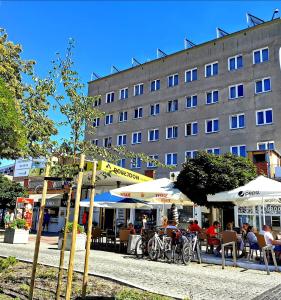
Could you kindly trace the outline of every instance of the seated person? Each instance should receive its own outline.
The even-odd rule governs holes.
[[[168,220],[168,226],[167,224],[166,229],[177,229],[176,222],[173,220]]]
[[[129,223],[128,226],[128,230],[130,230],[130,234],[136,234],[136,231],[133,224],[131,223]]]
[[[259,250],[259,248],[257,238],[255,234],[256,231],[257,233],[257,229],[252,226],[249,226],[248,229],[249,231],[247,235],[247,239],[249,243],[251,249],[258,250]]]
[[[189,231],[192,232],[198,232],[198,233],[202,231],[201,227],[198,225],[198,221],[196,220],[193,221],[189,223],[191,223],[188,227]]]
[[[281,259],[281,240],[274,240],[273,235],[272,235],[270,226],[266,225],[263,225],[264,236],[266,244],[268,245],[272,245],[274,250],[276,254],[276,256],[279,262]]]
[[[244,247],[244,243],[243,239],[239,236],[238,236],[236,231],[233,230],[233,224],[234,223],[231,222],[227,223],[226,227],[226,231],[228,231],[235,232],[237,240],[237,244],[239,248],[242,252],[242,254],[238,257],[241,258],[243,257],[246,256],[245,248]]]
[[[242,237],[245,241],[246,240],[248,232],[249,232],[249,224],[247,223],[243,223],[242,228],[241,226],[241,231]]]
[[[167,216],[164,216],[162,220],[162,225],[161,226],[162,228],[166,228],[168,225],[168,220]]]
[[[218,256],[220,249],[221,251],[221,244],[219,239],[217,237],[219,227],[220,229],[220,224],[218,221],[214,221],[212,226],[210,226],[206,231],[207,237],[207,241],[208,245],[210,245],[211,251],[213,254],[213,251],[216,256],[217,254]],[[218,246],[217,247],[214,252],[214,250],[213,250],[214,246]]]

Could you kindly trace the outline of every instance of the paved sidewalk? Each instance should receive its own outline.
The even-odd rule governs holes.
[[[90,257],[90,271],[91,273],[109,277],[158,293],[165,294],[179,298],[188,297],[195,300],[226,300],[235,299],[239,300],[262,299],[276,299],[271,297],[276,289],[280,292],[281,273],[273,272],[268,276],[265,271],[252,270],[248,270],[240,268],[227,267],[223,271],[219,265],[208,264],[204,263],[200,265],[192,262],[189,266],[171,264],[160,262],[154,262],[147,260],[140,260],[128,255],[92,250]],[[0,243],[0,256],[7,256],[11,255],[21,259],[32,261],[33,257],[34,243],[34,238],[31,238],[30,244],[24,245],[15,245]],[[59,262],[59,253],[52,237],[52,241],[43,239],[41,243],[39,262],[57,266]],[[84,251],[76,253],[75,260],[75,269],[79,271],[83,271],[84,259]],[[66,252],[65,267],[69,258],[69,253]],[[263,294],[267,297],[261,298],[258,296]]]

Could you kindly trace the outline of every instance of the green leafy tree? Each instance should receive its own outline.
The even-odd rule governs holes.
[[[15,158],[21,156],[33,156],[31,157],[45,156],[52,144],[51,140],[51,136],[57,133],[54,122],[48,116],[50,105],[48,98],[53,95],[55,86],[53,81],[49,78],[41,79],[36,75],[34,69],[35,61],[31,60],[24,60],[21,58],[22,54],[22,49],[21,45],[12,42],[8,40],[8,35],[4,29],[0,29],[0,78],[4,81],[6,88],[10,91],[10,95],[15,103],[15,107],[18,108],[17,112],[18,118],[17,122],[21,122],[24,129],[23,131],[27,141],[27,146],[23,149],[15,146],[13,141],[9,139],[4,139],[6,148],[3,153],[0,148],[0,158]],[[9,131],[18,130],[12,123]],[[3,143],[2,136],[0,142]],[[10,97],[6,99],[9,101]]]
[[[207,194],[215,194],[219,192],[231,190],[245,184],[253,179],[257,176],[256,168],[250,160],[242,157],[235,156],[229,153],[222,155],[207,154],[206,152],[199,152],[196,158],[187,160],[183,165],[183,168],[177,178],[175,185],[196,204],[209,207],[215,204],[207,202]],[[217,207],[224,207],[226,204],[216,204]]]
[[[0,79],[0,158],[13,158],[16,154],[25,153],[26,149],[27,141],[25,129],[22,122],[21,111],[15,99],[10,92],[1,78]]]

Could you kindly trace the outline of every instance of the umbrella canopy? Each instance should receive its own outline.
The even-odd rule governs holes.
[[[208,195],[208,202],[231,202],[236,205],[243,206],[250,206],[272,204],[281,204],[281,183],[263,176],[260,176],[245,185],[234,189],[230,191],[222,192],[218,193],[214,195]]]
[[[96,207],[111,208],[133,208],[150,209],[153,207],[147,204],[142,201],[136,199],[126,198],[118,196],[113,195],[109,192],[106,192],[101,194],[96,195],[94,201],[94,206]],[[84,199],[80,201],[80,206],[83,207],[89,207],[90,201],[89,197]]]
[[[112,190],[111,191],[112,195],[117,195],[125,197],[133,198],[149,202],[159,203],[174,203],[180,205],[189,206],[193,206],[193,202],[191,202],[189,198],[183,194],[180,190],[174,187],[174,183],[170,180],[166,178],[158,179],[157,180],[140,183],[127,186]]]

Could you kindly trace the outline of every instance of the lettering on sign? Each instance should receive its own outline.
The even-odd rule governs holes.
[[[239,198],[240,197],[255,196],[260,195],[260,191],[239,191],[238,194]]]
[[[165,193],[158,193],[154,196],[157,198],[166,198],[167,196],[167,194]]]

